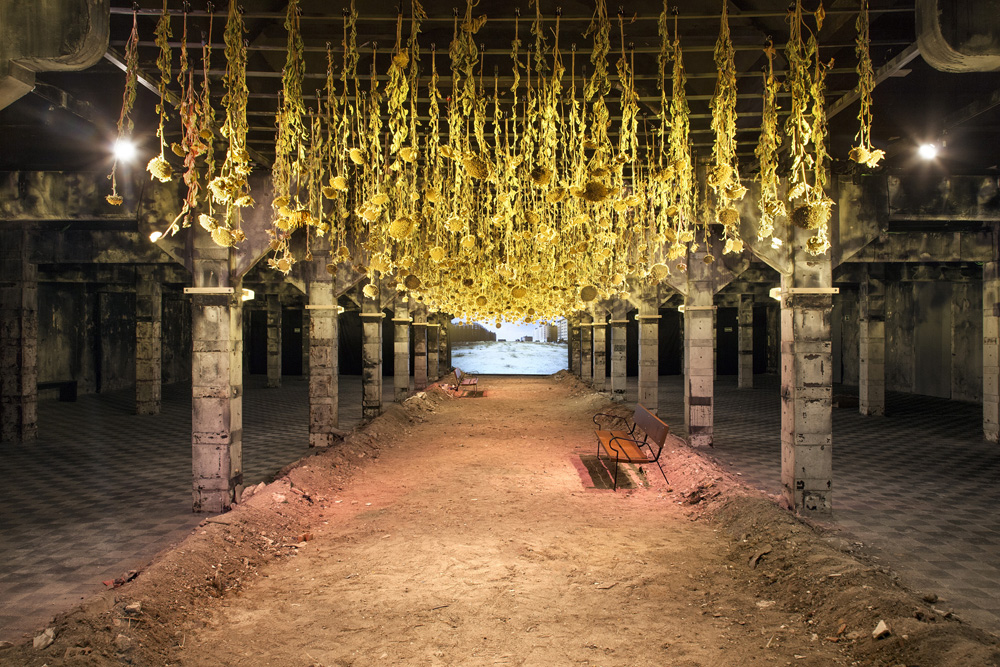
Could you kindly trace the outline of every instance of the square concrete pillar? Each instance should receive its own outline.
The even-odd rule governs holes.
[[[279,294],[266,294],[266,344],[267,366],[267,381],[266,386],[270,388],[276,388],[281,386],[282,370],[282,309]]]
[[[37,266],[29,261],[30,242],[27,230],[15,227],[11,222],[11,228],[0,233],[0,441],[23,442],[34,440],[37,436],[37,345],[38,331]]]
[[[594,389],[600,392],[605,391],[607,382],[607,370],[606,347],[607,323],[604,321],[605,315],[600,315],[594,322],[591,327],[592,331],[593,349],[593,372],[592,381]]]
[[[428,325],[426,307],[420,306],[414,310],[413,323],[413,330],[414,346],[413,350],[414,358],[414,386],[417,391],[423,391],[428,385],[427,346],[428,342],[427,329]]]
[[[803,514],[829,514],[832,510],[832,361],[831,318],[833,302],[832,274],[829,260],[820,259],[807,262],[798,260],[795,267],[802,274],[782,277],[781,343],[782,371],[781,375],[782,467],[782,483],[785,499],[796,512]]]
[[[738,388],[743,389],[753,388],[753,360],[754,356],[753,343],[753,318],[754,298],[753,294],[740,294],[738,321]]]
[[[340,308],[334,293],[334,283],[330,280],[310,280],[307,287],[308,297],[307,311],[309,315],[309,447],[329,447],[336,441],[335,431],[339,425],[339,317]]]
[[[715,364],[715,306],[711,304],[712,292],[697,292],[688,295],[684,309],[684,363],[685,385],[685,409],[690,445],[695,446],[714,446],[714,386]]]
[[[582,370],[581,339],[581,330],[579,318],[569,319],[568,326],[569,337],[568,342],[569,368],[572,373],[578,377],[581,377]]]
[[[881,416],[885,415],[885,288],[884,267],[880,265],[872,265],[866,269],[866,276],[861,285],[859,300],[860,329],[859,334],[859,411],[862,415]]]
[[[234,286],[187,288],[192,297],[192,439],[193,507],[195,512],[221,512],[230,508],[243,490],[242,453],[242,374],[243,369],[242,290],[237,280]]]
[[[626,304],[617,298],[612,307],[610,323],[611,329],[611,400],[618,402],[624,402],[626,398],[626,385],[627,331]]]
[[[581,371],[581,379],[588,383],[592,382],[593,374],[593,338],[592,317],[585,315],[581,317],[580,328]]]
[[[983,429],[985,439],[991,442],[1000,441],[1000,262],[992,261],[983,264]]]
[[[440,378],[439,367],[439,342],[441,325],[437,323],[428,323],[427,328],[427,364],[428,384],[436,381]]]
[[[161,413],[161,389],[162,287],[157,276],[151,267],[138,267],[136,274],[136,333],[135,396],[137,414],[153,415]]]
[[[410,386],[410,324],[412,320],[409,316],[408,303],[403,301],[401,296],[397,296],[394,305],[394,316],[392,321],[394,326],[394,364],[393,368],[394,374],[394,402],[402,402],[409,396]]]
[[[441,322],[441,326],[438,331],[439,365],[438,370],[441,377],[445,376],[452,369],[449,330],[449,321],[447,317],[442,317]]]
[[[635,315],[638,322],[639,345],[638,350],[638,402],[651,412],[657,415],[659,398],[658,391],[659,363],[658,359],[659,343],[659,321],[658,304],[654,301],[644,301],[640,305],[639,312]]]
[[[361,317],[362,325],[362,415],[364,419],[372,419],[382,414],[382,394],[383,388],[382,365],[382,320],[385,315],[381,312],[379,300],[363,297]]]

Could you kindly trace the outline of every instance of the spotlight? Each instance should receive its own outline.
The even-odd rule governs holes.
[[[937,147],[933,144],[929,143],[921,144],[918,150],[918,153],[921,158],[928,161],[936,158],[938,153]]]
[[[149,236],[150,241],[154,243],[161,239],[163,237],[163,233],[158,231],[153,231]]]
[[[113,152],[116,159],[127,162],[131,161],[137,156],[137,150],[135,145],[130,139],[120,138],[114,143]]]

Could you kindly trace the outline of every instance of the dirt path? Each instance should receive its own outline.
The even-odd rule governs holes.
[[[592,451],[595,396],[577,394],[551,379],[514,379],[487,382],[486,398],[442,402],[424,423],[392,436],[394,444],[337,495],[315,536],[293,561],[266,570],[266,577],[212,615],[204,628],[186,637],[183,665],[558,665],[752,665],[770,638],[746,619],[758,615],[754,600],[734,594],[742,587],[727,568],[725,541],[707,523],[691,521],[660,485],[633,493],[586,490],[573,458]],[[834,648],[806,640],[783,642],[783,653],[800,665],[841,665],[841,656]]]
[[[609,409],[630,412],[627,406],[609,404],[564,373],[555,377],[487,379],[485,398],[456,399],[438,387],[413,397],[333,447],[293,466],[274,483],[249,490],[233,512],[207,519],[185,541],[123,584],[59,618],[31,644],[0,648],[0,665],[39,667],[185,666],[314,667],[385,665],[555,665],[707,667],[773,666],[980,667],[1000,664],[998,639],[954,620],[949,613],[899,587],[881,566],[860,561],[823,534],[748,489],[678,439],[670,440],[663,456],[669,484],[651,467],[634,490],[595,490],[580,458],[594,455],[592,414]]]

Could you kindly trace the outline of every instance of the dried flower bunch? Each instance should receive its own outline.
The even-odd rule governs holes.
[[[875,86],[875,77],[869,50],[870,44],[868,0],[861,0],[861,6],[856,23],[857,33],[855,51],[858,58],[857,72],[859,77],[857,89],[860,102],[858,117],[860,124],[859,131],[855,138],[859,144],[852,148],[849,154],[850,159],[871,168],[876,167],[885,155],[884,151],[872,147],[870,135],[872,119],[872,92]]]
[[[134,123],[131,117],[131,112],[135,104],[138,69],[138,46],[137,11],[133,9],[133,20],[130,35],[126,43],[124,60],[125,64],[126,74],[122,108],[117,124],[117,136],[116,143],[126,140],[131,134],[134,128]],[[116,153],[111,172],[108,177],[112,183],[112,193],[106,196],[106,201],[110,204],[116,206],[123,204],[123,198],[118,194],[116,177],[118,158]]]
[[[687,269],[689,252],[704,248],[713,232],[725,239],[724,253],[744,252],[740,203],[746,193],[737,159],[737,73],[725,2],[714,52],[716,87],[712,100],[714,144],[704,192],[699,194],[693,160],[685,68],[676,12],[672,24],[666,0],[658,19],[660,108],[647,119],[641,111],[626,16],[609,17],[606,0],[598,0],[585,36],[590,41],[587,61],[577,62],[576,46],[563,53],[560,16],[545,18],[537,2],[532,17],[515,17],[510,52],[511,88],[501,89],[499,72],[483,72],[484,53],[478,41],[489,20],[471,0],[455,13],[448,53],[421,53],[420,36],[426,13],[418,0],[396,16],[394,37],[379,50],[370,42],[371,77],[359,82],[358,14],[353,2],[344,14],[341,64],[328,42],[324,88],[308,107],[303,89],[307,71],[298,0],[289,0],[285,17],[287,44],[276,123],[269,266],[287,274],[322,242],[331,255],[330,272],[341,262],[367,274],[371,299],[406,290],[428,307],[471,319],[544,320],[578,310],[600,299],[625,295],[636,282],[663,281]],[[812,231],[807,247],[814,255],[827,251],[832,202],[826,193],[826,130],[823,94],[829,63],[821,62],[815,33],[822,25],[823,9],[806,13],[798,0],[788,14],[788,119],[779,125],[779,83],[774,74],[775,48],[769,42],[764,51],[763,112],[756,155],[760,168],[760,220],[753,242],[772,240],[780,218]],[[181,140],[171,147],[184,160],[185,208],[170,229],[183,228],[193,214],[217,244],[230,248],[243,240],[240,208],[255,205],[249,189],[247,50],[242,12],[231,2],[224,34],[226,63],[221,138],[228,142],[225,159],[216,169],[207,76],[199,95],[187,59],[187,24],[185,19],[179,75]],[[860,148],[876,153],[870,146],[872,67],[867,55],[867,6],[858,20],[859,89],[862,93]],[[156,32],[161,54],[160,156],[149,164],[154,175],[173,176],[162,147],[167,86],[170,75],[169,19],[164,11]],[[789,149],[788,198],[782,197],[778,155],[784,139]],[[442,91],[438,67],[449,69],[451,88]],[[291,248],[294,234],[305,235],[305,252]],[[714,211],[698,210],[711,192]],[[610,95],[620,121],[611,127]],[[126,130],[124,106],[118,132]]]

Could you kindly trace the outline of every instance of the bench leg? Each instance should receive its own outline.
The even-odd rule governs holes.
[[[616,454],[616,462],[614,478],[614,485],[613,490],[615,491],[617,490],[617,486],[619,467],[620,463],[619,458]]]
[[[666,476],[658,460],[655,462],[662,474],[666,483],[669,484],[669,481]]]

